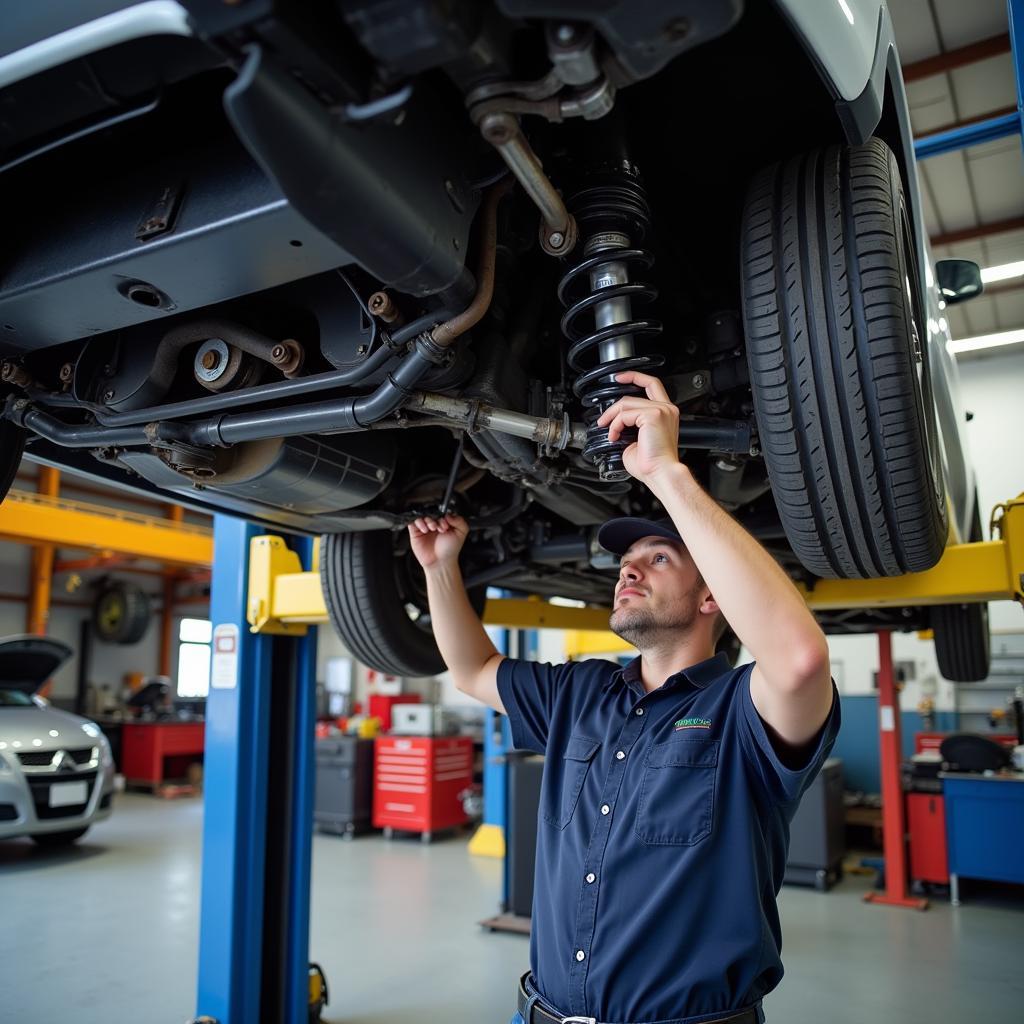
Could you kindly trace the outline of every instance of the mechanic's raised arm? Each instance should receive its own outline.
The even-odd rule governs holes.
[[[413,553],[425,571],[432,628],[440,652],[457,688],[501,713],[505,713],[497,688],[497,668],[504,657],[495,648],[469,601],[458,562],[459,554],[468,535],[468,524],[461,516],[447,515],[440,519],[420,518],[408,526]]]
[[[659,379],[636,371],[617,374],[618,381],[644,387],[648,398],[626,397],[601,414],[597,424],[609,427],[609,439],[618,440],[624,428],[638,427],[638,438],[623,454],[624,468],[653,492],[673,521],[721,611],[743,644],[753,653],[756,662],[750,681],[751,698],[759,714],[788,745],[801,746],[811,740],[826,721],[833,702],[827,640],[797,589],[768,552],[702,489],[678,456],[679,413]]]

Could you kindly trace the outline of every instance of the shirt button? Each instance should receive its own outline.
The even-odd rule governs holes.
[[[607,803],[601,806],[601,814],[606,815],[610,813],[610,807]]]
[[[624,751],[618,750],[615,755],[618,760],[624,759],[626,755]]]
[[[591,884],[595,882],[596,878],[595,874],[591,872],[586,875],[586,879],[587,883]]]
[[[583,950],[578,950],[576,953],[576,961],[582,962],[585,958],[585,954]]]
[[[645,713],[643,708],[639,708],[637,709],[636,710],[636,715],[641,716]]]

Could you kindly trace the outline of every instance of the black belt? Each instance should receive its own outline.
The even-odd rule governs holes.
[[[517,1007],[526,1024],[599,1024],[594,1017],[572,1016],[564,1017],[548,1007],[538,998],[531,996],[526,987],[526,982],[531,972],[527,972],[520,978],[518,992]],[[701,1024],[759,1024],[760,1019],[756,1007],[750,1007],[741,1011],[706,1020]],[[528,1005],[533,1000],[532,1006]]]

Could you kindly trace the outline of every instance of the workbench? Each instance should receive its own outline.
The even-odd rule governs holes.
[[[158,786],[165,780],[168,759],[179,759],[180,768],[174,767],[168,777],[184,777],[189,763],[202,760],[204,751],[205,725],[200,721],[157,720],[153,721],[125,721],[122,725],[121,769],[128,783]]]
[[[951,904],[959,906],[959,877],[1024,884],[1024,772],[1011,772],[989,775],[949,772],[940,774],[944,792]]]

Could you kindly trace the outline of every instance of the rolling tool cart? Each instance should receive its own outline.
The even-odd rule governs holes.
[[[430,842],[434,832],[464,825],[468,820],[461,794],[473,785],[473,740],[468,737],[436,737],[385,736],[375,739],[373,826],[384,829],[387,838],[396,830],[419,832],[423,842]]]

